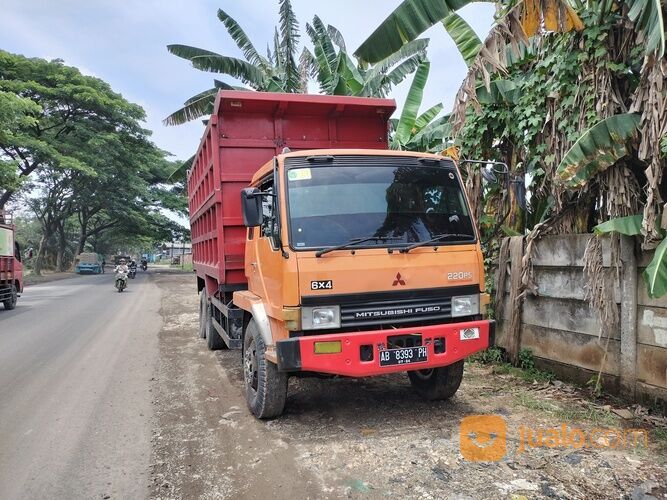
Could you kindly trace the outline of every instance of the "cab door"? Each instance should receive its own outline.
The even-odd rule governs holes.
[[[284,260],[280,245],[280,235],[278,209],[279,205],[274,184],[274,176],[272,175],[262,181],[258,187],[266,195],[262,197],[263,221],[261,226],[252,229],[254,252],[249,255],[250,261],[249,289],[264,300],[264,304],[269,317],[279,318],[282,307],[282,280]]]

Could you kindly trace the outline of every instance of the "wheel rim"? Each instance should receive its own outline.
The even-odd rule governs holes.
[[[257,362],[256,345],[254,339],[253,339],[245,350],[244,359],[244,371],[246,386],[250,388],[255,394],[257,391],[258,376],[257,369]]]
[[[433,369],[426,369],[424,370],[418,370],[414,372],[415,376],[423,380],[427,380],[432,377],[433,373]]]

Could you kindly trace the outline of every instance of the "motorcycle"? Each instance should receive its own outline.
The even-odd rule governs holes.
[[[134,279],[136,276],[136,270],[137,270],[136,266],[133,266],[129,268],[129,278]]]
[[[123,291],[127,286],[128,274],[125,272],[116,272],[115,286],[119,293]]]
[[[147,269],[147,261],[146,263],[145,261],[141,263],[141,267],[142,271],[146,271]]]

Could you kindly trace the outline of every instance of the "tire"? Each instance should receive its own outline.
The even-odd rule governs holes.
[[[4,308],[7,310],[12,310],[16,307],[17,299],[17,292],[16,288],[14,284],[12,284],[11,286],[10,284],[11,290],[11,295],[9,299],[3,301]]]
[[[217,350],[226,349],[227,347],[222,338],[218,332],[213,325],[213,321],[212,317],[210,313],[206,314],[208,319],[205,324],[205,336],[207,344],[209,350]],[[209,311],[212,306],[209,304],[207,304],[207,308]]]
[[[464,361],[461,360],[451,365],[427,370],[409,371],[408,376],[411,384],[416,393],[425,399],[430,400],[446,400],[450,398],[457,392],[462,380],[464,368]]]
[[[254,321],[252,319],[246,329],[244,337],[243,364],[245,394],[248,407],[254,416],[260,419],[268,419],[276,417],[282,414],[285,406],[288,386],[288,374],[278,371],[278,366],[265,359],[266,345]]]
[[[199,320],[199,338],[206,338],[206,333],[207,329],[211,327],[210,324],[207,328],[206,322],[206,321],[211,322],[210,314],[208,314],[208,303],[206,291],[207,290],[203,289],[200,294]]]

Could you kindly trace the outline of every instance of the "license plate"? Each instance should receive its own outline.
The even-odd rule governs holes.
[[[427,347],[423,346],[417,346],[419,347],[414,347],[384,350],[380,351],[380,366],[390,366],[426,362],[428,359],[428,354]]]

